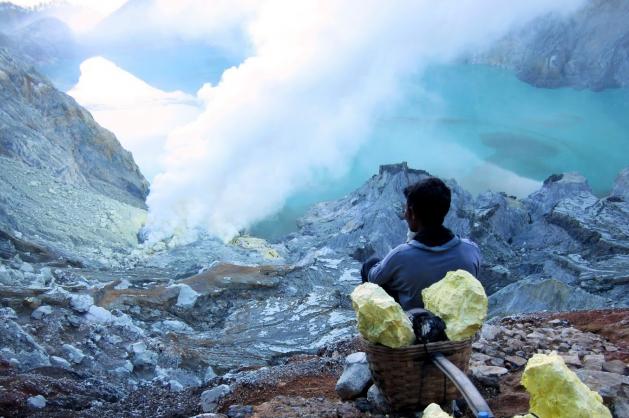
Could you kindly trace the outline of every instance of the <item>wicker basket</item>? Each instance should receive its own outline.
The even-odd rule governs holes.
[[[379,388],[392,410],[396,411],[419,410],[431,403],[443,403],[460,397],[456,388],[448,379],[431,361],[429,353],[440,352],[465,373],[467,373],[471,352],[471,339],[460,342],[445,341],[399,348],[391,348],[380,345],[376,345],[364,340],[364,344],[372,376],[375,383]]]

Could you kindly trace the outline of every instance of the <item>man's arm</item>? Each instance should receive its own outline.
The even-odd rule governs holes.
[[[382,286],[384,284],[388,282],[392,279],[399,268],[399,264],[396,260],[397,254],[400,250],[400,246],[390,252],[383,260],[376,264],[369,270],[368,277],[368,281]]]

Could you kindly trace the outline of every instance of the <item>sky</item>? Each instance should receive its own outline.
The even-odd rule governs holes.
[[[90,29],[103,19],[126,3],[129,0],[64,0],[70,7],[58,11],[55,15],[64,21],[74,30],[78,32],[82,32]],[[29,7],[42,5],[51,2],[44,0],[11,0],[8,2],[24,7]]]

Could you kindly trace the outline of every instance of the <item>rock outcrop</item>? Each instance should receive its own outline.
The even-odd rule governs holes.
[[[86,186],[103,195],[139,207],[144,207],[144,200],[148,192],[148,185],[128,151],[124,150],[113,134],[98,125],[87,111],[81,107],[69,96],[55,89],[50,82],[4,50],[0,49],[0,155],[22,163],[28,167],[45,171],[55,178],[69,184]]]
[[[562,309],[566,310],[629,304],[627,272],[629,265],[629,202],[624,199],[627,188],[626,169],[617,178],[610,196],[599,198],[593,194],[585,178],[575,173],[552,175],[544,183],[540,190],[521,200],[503,193],[487,192],[474,198],[453,180],[447,182],[452,190],[452,206],[445,223],[458,234],[472,238],[482,247],[483,263],[480,279],[490,296],[491,314],[509,314],[521,311],[527,303],[534,299],[535,286],[525,284],[543,282],[556,298],[540,298],[534,305],[538,309]],[[406,240],[407,228],[402,216],[404,201],[402,191],[406,186],[427,176],[427,172],[410,169],[404,164],[381,167],[380,172],[359,189],[339,200],[317,204],[302,220],[300,233],[289,236],[285,243],[291,254],[304,254],[303,248],[330,248],[362,262],[371,255],[384,256],[390,249]],[[574,297],[570,294],[575,288],[581,297]],[[501,293],[495,292],[510,285]]]
[[[104,255],[127,253],[137,244],[137,232],[145,220],[145,198],[148,192],[148,183],[142,175],[129,152],[124,150],[113,134],[99,126],[88,112],[77,104],[72,98],[55,89],[50,82],[5,49],[0,48],[0,246],[4,250],[3,259],[19,255],[41,261],[65,260],[66,264],[101,264]]]
[[[567,86],[597,90],[609,88],[629,86],[629,28],[626,23],[629,18],[629,3],[623,0],[588,0],[585,7],[570,15],[553,14],[544,16],[509,34],[485,51],[470,58],[470,62],[494,65],[513,70],[519,78],[535,86],[556,88]]]

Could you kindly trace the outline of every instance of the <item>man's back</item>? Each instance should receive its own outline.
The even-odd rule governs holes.
[[[398,296],[400,304],[405,311],[414,308],[423,308],[423,302],[421,298],[421,290],[442,279],[448,271],[463,269],[477,277],[480,269],[480,251],[476,244],[468,240],[455,236],[442,245],[428,246],[416,240],[412,240],[397,247],[388,254],[386,258],[373,267],[368,274],[369,281],[384,286],[390,291]]]

